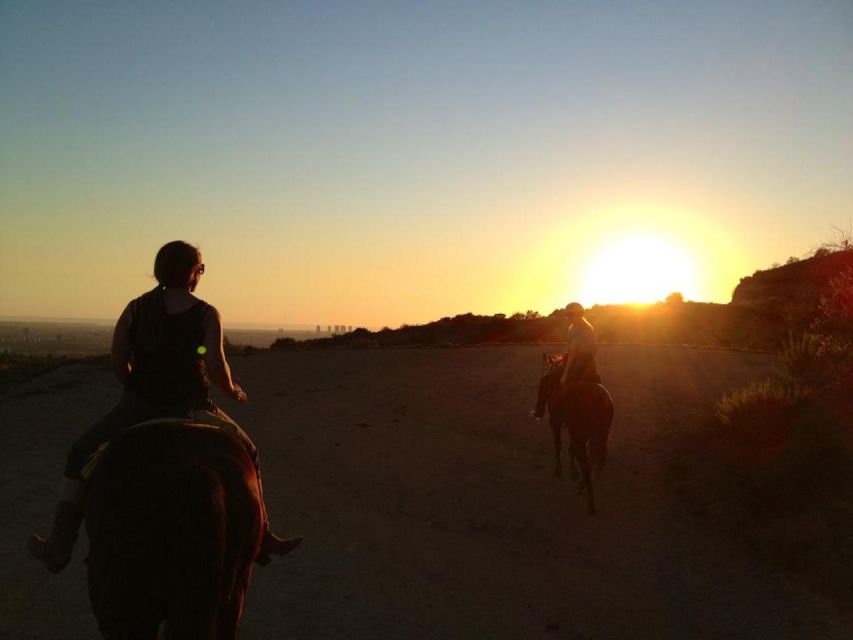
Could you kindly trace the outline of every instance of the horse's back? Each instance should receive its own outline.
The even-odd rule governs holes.
[[[578,385],[572,404],[572,411],[582,422],[592,422],[595,427],[602,428],[610,428],[614,415],[614,408],[611,396],[606,388],[600,382],[588,381],[581,381]]]
[[[115,439],[101,457],[90,478],[87,493],[87,526],[96,528],[95,535],[102,525],[127,526],[134,524],[140,529],[164,528],[177,509],[187,508],[197,501],[217,493],[243,489],[251,491],[255,476],[251,459],[236,437],[212,427],[181,422],[159,422],[130,429]]]
[[[166,617],[174,627],[189,626],[197,630],[195,637],[213,637],[218,613],[230,595],[221,593],[221,584],[248,583],[261,532],[260,494],[256,474],[248,452],[235,436],[212,427],[168,421],[132,428],[112,442],[89,479],[86,520],[90,540],[89,569],[90,598],[103,633],[121,636],[121,629],[137,625],[150,627]]]

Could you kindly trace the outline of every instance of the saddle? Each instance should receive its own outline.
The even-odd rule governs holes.
[[[238,437],[236,425],[205,410],[194,410],[189,412],[189,417],[169,417],[147,420],[133,425],[122,431],[120,435],[130,431],[160,424],[167,424],[172,425],[179,424],[195,428],[208,428],[222,430]],[[81,472],[82,480],[88,481],[102,457],[109,448],[113,440],[111,439],[101,444],[89,457]]]

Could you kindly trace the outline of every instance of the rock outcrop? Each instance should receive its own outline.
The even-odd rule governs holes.
[[[827,292],[829,281],[849,267],[853,267],[853,250],[846,250],[817,256],[763,271],[758,271],[754,275],[743,278],[733,292],[732,305],[757,306],[780,309],[796,309],[803,313],[816,312],[821,296]]]

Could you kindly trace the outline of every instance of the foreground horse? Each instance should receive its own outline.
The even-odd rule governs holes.
[[[570,474],[573,480],[578,480],[577,463],[581,471],[578,492],[586,491],[589,515],[596,514],[591,468],[597,476],[602,472],[606,459],[610,428],[614,415],[614,407],[608,391],[598,382],[583,380],[576,383],[571,393],[567,395],[560,385],[560,378],[565,361],[562,356],[548,357],[551,370],[540,382],[538,406],[547,406],[554,444],[555,460],[554,476],[560,477],[562,473],[562,444],[561,433],[563,428],[567,428],[570,436],[569,452]]]
[[[104,639],[155,639],[163,621],[167,638],[221,639],[235,638],[255,559],[262,539],[262,510],[257,475],[247,451],[236,437],[213,427],[163,419],[132,428],[114,440],[98,462],[90,478],[87,495],[86,524],[91,546],[87,560],[90,601]]]

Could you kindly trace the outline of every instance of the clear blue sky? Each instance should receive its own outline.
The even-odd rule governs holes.
[[[0,2],[0,315],[113,316],[131,296],[150,286],[151,261],[158,245],[177,237],[199,244],[212,267],[203,294],[236,321],[379,324],[424,321],[461,312],[548,311],[591,287],[579,279],[598,248],[630,231],[663,235],[696,258],[695,298],[726,302],[737,277],[812,248],[853,215],[853,6],[852,2],[553,2],[510,3],[46,2]]]

